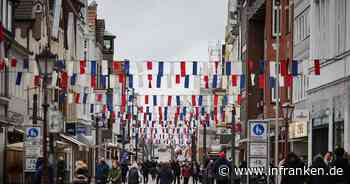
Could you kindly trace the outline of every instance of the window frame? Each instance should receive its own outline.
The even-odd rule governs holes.
[[[281,6],[276,6],[272,5],[272,35],[273,37],[277,37],[278,35],[280,36],[282,35],[281,30]],[[277,16],[277,12],[279,15],[279,24],[276,23]],[[277,31],[279,31],[279,33],[277,36]],[[277,30],[277,26],[278,24],[278,28]]]

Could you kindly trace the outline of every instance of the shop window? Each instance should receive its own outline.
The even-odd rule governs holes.
[[[335,122],[333,125],[333,147],[335,148],[340,147],[344,147],[344,121],[340,122]]]
[[[275,37],[278,35],[281,36],[280,27],[281,14],[280,7],[276,6],[273,6],[273,9],[272,14],[273,12],[272,21],[272,36]],[[277,16],[278,15],[280,16]]]

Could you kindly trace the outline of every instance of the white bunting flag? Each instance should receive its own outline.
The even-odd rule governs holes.
[[[270,77],[272,77],[276,78],[277,77],[276,74],[276,62],[272,61],[270,61],[269,64],[270,72],[269,70],[270,74]]]
[[[73,70],[74,66],[73,64],[75,64],[71,61],[67,61],[66,64],[67,72],[67,74],[70,78],[73,74]]]
[[[101,71],[102,75],[108,75],[108,61],[106,60],[102,60],[101,67],[102,73]]]
[[[57,81],[58,75],[56,71],[53,71],[51,75],[52,78],[51,83],[51,87],[54,88],[57,86]]]
[[[232,74],[235,75],[242,75],[242,62],[233,62],[232,65]]]
[[[250,77],[252,86],[255,86],[255,74],[251,74]]]

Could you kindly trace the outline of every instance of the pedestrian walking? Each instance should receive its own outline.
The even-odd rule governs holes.
[[[74,176],[73,183],[76,184],[87,184],[89,183],[89,179],[88,166],[86,165],[84,161],[80,160],[76,162],[76,167],[74,172]]]
[[[63,157],[61,156],[60,156],[57,163],[57,183],[60,184],[64,184],[66,179],[66,163]]]
[[[148,183],[149,173],[150,171],[148,170],[150,170],[148,165],[147,162],[143,162],[145,163],[142,163],[141,168],[141,170],[143,177],[144,184],[147,184]]]
[[[212,160],[211,159],[207,165],[206,171],[208,176],[207,175],[208,181],[207,180],[208,184],[214,184],[215,171],[214,166],[214,161]]]
[[[329,167],[326,161],[321,155],[318,155],[314,157],[312,164],[310,168],[321,169],[326,173],[330,172],[329,171]],[[320,175],[311,175],[309,178],[309,184],[327,184],[332,183],[329,176],[325,174],[321,174],[320,172]]]
[[[199,164],[197,162],[193,162],[192,165],[192,169],[191,167],[192,171],[192,174],[193,184],[197,184],[199,177]]]
[[[109,178],[108,176],[110,184],[121,184],[122,182],[122,171],[120,166],[117,160],[114,160],[112,163],[112,168],[109,173]]]
[[[331,178],[332,183],[337,184],[348,184],[350,181],[349,175],[350,175],[349,171],[350,171],[349,166],[350,168],[349,163],[347,158],[345,158],[345,150],[342,148],[336,148],[334,151],[335,158],[333,162],[330,165],[331,168],[342,169],[342,174],[336,175]]]
[[[283,165],[284,168],[296,170],[297,169],[304,169],[304,164],[296,154],[292,152],[289,152],[287,156]],[[283,175],[282,177],[281,184],[304,184],[306,177],[301,175]]]
[[[137,163],[136,162],[134,163],[133,164],[128,172],[127,176],[128,182],[128,184],[139,184],[140,182],[141,175],[140,170]]]
[[[99,184],[106,184],[107,182],[109,172],[110,168],[109,167],[103,158],[102,158],[97,166],[96,171],[96,183]]]
[[[129,169],[128,165],[126,161],[125,161],[121,163],[122,175],[122,183],[125,184],[127,179],[127,174],[129,170]]]
[[[160,184],[171,184],[173,182],[174,176],[171,168],[169,163],[162,163],[160,167],[160,171],[157,178],[157,183]]]
[[[173,166],[174,180],[173,179],[174,183],[175,184],[180,184],[181,180],[181,167],[178,161],[174,161]]]
[[[183,166],[182,171],[182,176],[184,179],[184,180],[183,184],[187,184],[189,183],[189,179],[191,176],[192,175],[191,170],[190,164],[187,163]]]
[[[230,162],[226,159],[226,156],[224,152],[220,152],[218,155],[219,157],[214,163],[215,177],[216,183],[219,184],[229,184],[230,182],[230,176],[232,171]]]

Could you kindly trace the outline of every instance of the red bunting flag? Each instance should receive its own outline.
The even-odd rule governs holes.
[[[11,67],[16,67],[17,63],[17,59],[16,58],[12,58],[11,61]]]
[[[5,37],[4,28],[2,24],[0,24],[0,42],[4,41]]]
[[[180,75],[176,75],[175,78],[176,76],[176,84],[180,84]]]
[[[151,88],[152,88],[152,75],[150,74],[148,74],[148,80],[149,82],[148,87]]]
[[[204,77],[205,87],[206,89],[209,88],[209,78],[206,74]]]
[[[0,72],[4,70],[5,68],[5,63],[3,59],[0,59]]]
[[[79,104],[80,102],[80,93],[76,93],[75,99],[75,103]]]
[[[237,104],[240,105],[241,105],[241,95],[237,95]]]
[[[96,75],[92,75],[91,78],[91,86],[92,88],[96,88],[96,82],[97,84],[96,79]]]
[[[145,95],[145,104],[149,104],[149,96],[147,95]]]
[[[264,89],[265,85],[265,78],[264,74],[260,74],[259,77],[259,87],[260,89]]]
[[[80,74],[85,74],[86,61],[84,60],[80,60]]]
[[[320,64],[320,60],[319,59],[315,59],[314,62],[314,74],[316,75],[320,75],[320,67],[321,69]]]
[[[36,75],[34,78],[34,85],[35,87],[39,87],[41,84],[41,79],[40,75]]]
[[[248,59],[247,61],[248,65],[249,69],[248,67],[249,71],[250,72],[254,72],[254,70],[255,64],[253,60]]]
[[[67,73],[68,72],[64,72],[61,74],[60,87],[61,88],[64,90],[66,90],[68,87],[68,81],[69,77]]]
[[[96,95],[96,99],[98,102],[102,102],[103,96],[103,94],[98,94]]]
[[[125,76],[126,75],[122,74],[117,75],[119,76],[119,81],[120,83],[124,83],[125,79]]]
[[[148,70],[152,70],[152,61],[147,61],[147,68]]]
[[[284,79],[284,80],[286,87],[292,87],[293,80],[293,76],[289,74],[285,76]]]
[[[126,104],[126,95],[122,95],[121,100],[121,104],[123,108]]]
[[[168,104],[167,102],[168,106],[171,106],[172,102],[172,96],[168,96]]]
[[[218,95],[214,95],[214,106],[218,106]]]
[[[280,67],[280,72],[282,76],[287,76],[288,72],[288,70],[287,65],[288,65],[286,60],[281,60],[280,64],[281,66],[280,65],[281,69]]]
[[[194,95],[192,95],[192,106],[196,106],[196,96]]]
[[[121,62],[115,61],[113,63],[113,67],[115,72],[120,72],[121,70]]]
[[[231,83],[233,87],[237,86],[237,75],[232,75],[231,78]]]
[[[186,64],[183,60],[180,64],[181,64],[181,75],[183,78],[186,74]]]

